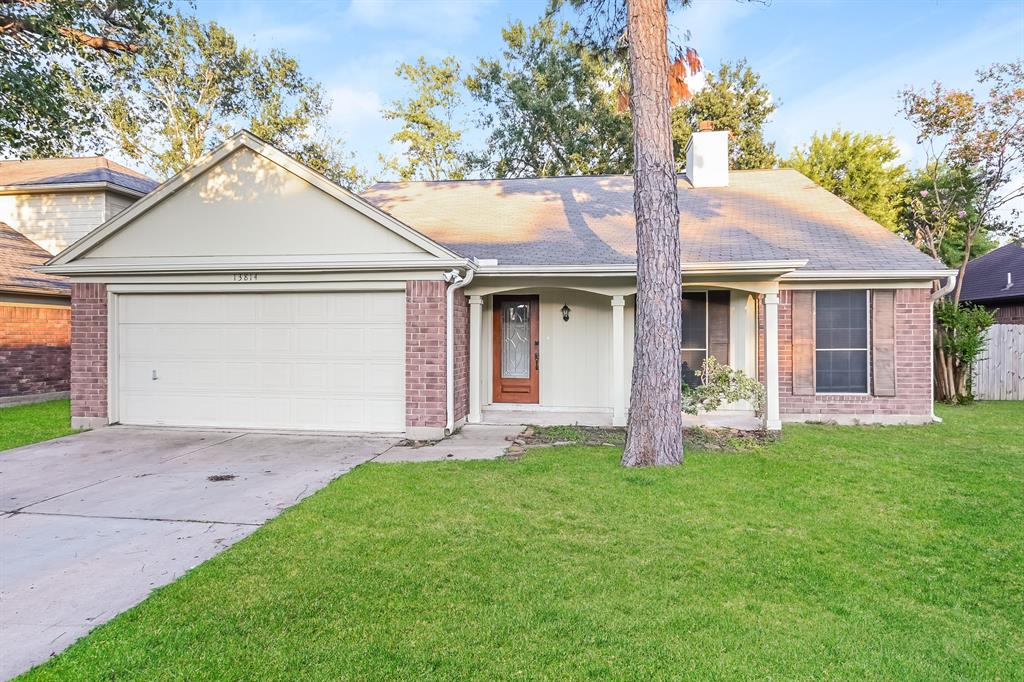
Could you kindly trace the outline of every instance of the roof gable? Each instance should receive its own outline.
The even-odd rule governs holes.
[[[245,131],[230,139],[192,168],[177,175],[123,213],[112,219],[57,256],[51,264],[57,266],[157,258],[167,261],[256,263],[271,259],[278,263],[292,259],[346,261],[430,260],[436,258],[456,258],[454,254]]]

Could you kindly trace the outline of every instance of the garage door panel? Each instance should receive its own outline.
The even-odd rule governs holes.
[[[176,294],[119,296],[118,364],[119,418],[124,423],[223,427],[371,431],[404,431],[404,295],[400,292],[355,292],[351,293]]]

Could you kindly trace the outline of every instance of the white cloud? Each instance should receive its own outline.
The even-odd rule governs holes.
[[[481,15],[494,0],[352,0],[347,13],[348,18],[354,23],[382,29],[407,31],[420,36],[429,36],[434,38],[464,36],[479,30]]]
[[[346,132],[350,133],[357,129],[366,125],[380,120],[381,98],[375,90],[363,90],[342,86],[328,89],[328,95],[332,102],[331,113],[329,119],[331,123]]]

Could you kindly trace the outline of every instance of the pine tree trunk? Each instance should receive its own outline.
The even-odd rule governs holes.
[[[681,292],[681,266],[679,240],[679,216],[669,108],[667,34],[667,11],[665,0],[628,0],[628,44],[635,165],[635,186],[634,199],[637,240],[637,301],[634,362],[626,443],[622,461],[624,467],[679,464],[683,456],[680,396]]]

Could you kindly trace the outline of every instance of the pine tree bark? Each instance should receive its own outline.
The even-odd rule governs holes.
[[[665,0],[628,0],[628,55],[631,87],[630,98],[633,126],[636,231],[637,237],[637,301],[634,362],[626,442],[622,463],[625,467],[679,464],[683,459],[682,416],[680,407],[681,269],[676,174],[672,146],[668,85],[667,12]]]

